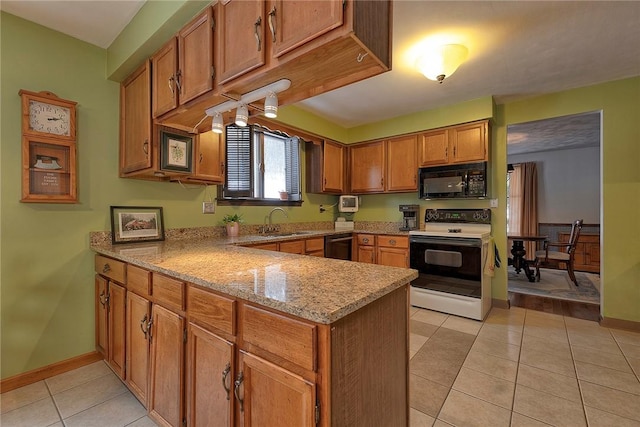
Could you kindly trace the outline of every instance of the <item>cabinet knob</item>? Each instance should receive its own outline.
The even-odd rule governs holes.
[[[392,239],[388,242],[393,246],[397,245],[396,244],[396,240],[394,239]]]
[[[363,238],[363,243],[369,243],[369,239],[367,238]]]

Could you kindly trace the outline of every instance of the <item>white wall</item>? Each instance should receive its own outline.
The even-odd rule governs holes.
[[[586,224],[600,224],[600,147],[595,147],[575,149],[540,152],[508,156],[508,163],[536,162],[538,170],[539,223],[569,223],[577,219],[582,218]]]

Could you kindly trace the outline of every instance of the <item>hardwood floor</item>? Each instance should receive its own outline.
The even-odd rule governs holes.
[[[529,295],[510,293],[509,291],[508,296],[511,306],[520,307],[532,310],[539,311],[598,322],[600,319],[600,306],[595,304],[589,304],[560,300],[544,297]]]

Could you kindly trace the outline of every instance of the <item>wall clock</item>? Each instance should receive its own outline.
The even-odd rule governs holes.
[[[76,160],[76,102],[62,99],[50,92],[32,92],[21,89],[19,93],[22,99],[22,195],[21,202],[54,203],[77,203]]]
[[[40,92],[38,93],[21,90],[23,118],[22,125],[23,134],[29,134],[41,136],[49,136],[69,140],[76,140],[76,102],[62,99],[50,92]]]

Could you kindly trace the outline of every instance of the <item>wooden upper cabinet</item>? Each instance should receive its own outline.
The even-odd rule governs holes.
[[[266,22],[264,14],[265,4],[264,0],[225,0],[218,2],[218,16],[217,37],[219,49],[217,49],[218,57],[219,82],[223,84],[265,64],[265,28]]]
[[[213,23],[213,10],[210,6],[205,11],[180,30],[178,34],[178,52],[179,62],[178,79],[180,87],[179,100],[181,105],[213,89],[214,68]]]
[[[488,122],[484,121],[455,127],[450,130],[450,144],[453,149],[453,163],[466,163],[482,161],[488,159],[488,155],[487,144],[488,146],[487,136]]]
[[[157,52],[151,57],[153,73],[153,117],[157,118],[183,104],[213,89],[213,9],[209,7],[180,30],[177,37],[173,37]]]
[[[151,106],[151,74],[149,61],[145,61],[135,72],[122,82],[120,93],[120,174],[122,175],[147,169],[152,166],[153,152]]]
[[[477,122],[440,129],[433,130],[422,134],[419,139],[419,166],[435,166],[459,163],[470,163],[488,160],[488,121],[485,120]]]
[[[386,191],[417,191],[417,137],[413,135],[395,138],[387,141],[387,150]]]
[[[448,163],[448,156],[449,132],[445,129],[444,129],[427,132],[419,136],[419,166],[431,166],[444,164]]]
[[[350,155],[351,191],[355,193],[384,192],[385,149],[384,141],[378,141],[349,147],[350,151]]]
[[[322,0],[306,1],[276,0],[269,8],[267,15],[268,39],[267,43],[272,43],[272,56],[278,57],[334,29],[343,25],[344,13],[343,0]]]
[[[307,143],[305,148],[306,170],[306,190],[310,193],[318,193],[341,194],[345,193],[346,159],[347,148],[343,145],[329,140],[325,140],[319,143],[311,142]]]
[[[199,134],[195,139],[194,162],[194,174],[185,178],[187,181],[196,181],[216,183],[224,183],[225,162],[224,157],[224,139],[221,134],[217,134],[211,131]]]
[[[151,60],[153,73],[152,82],[153,94],[152,98],[153,110],[153,117],[156,118],[178,106],[179,84],[177,80],[178,65],[177,44],[177,39],[173,36],[161,49],[152,56]]]

